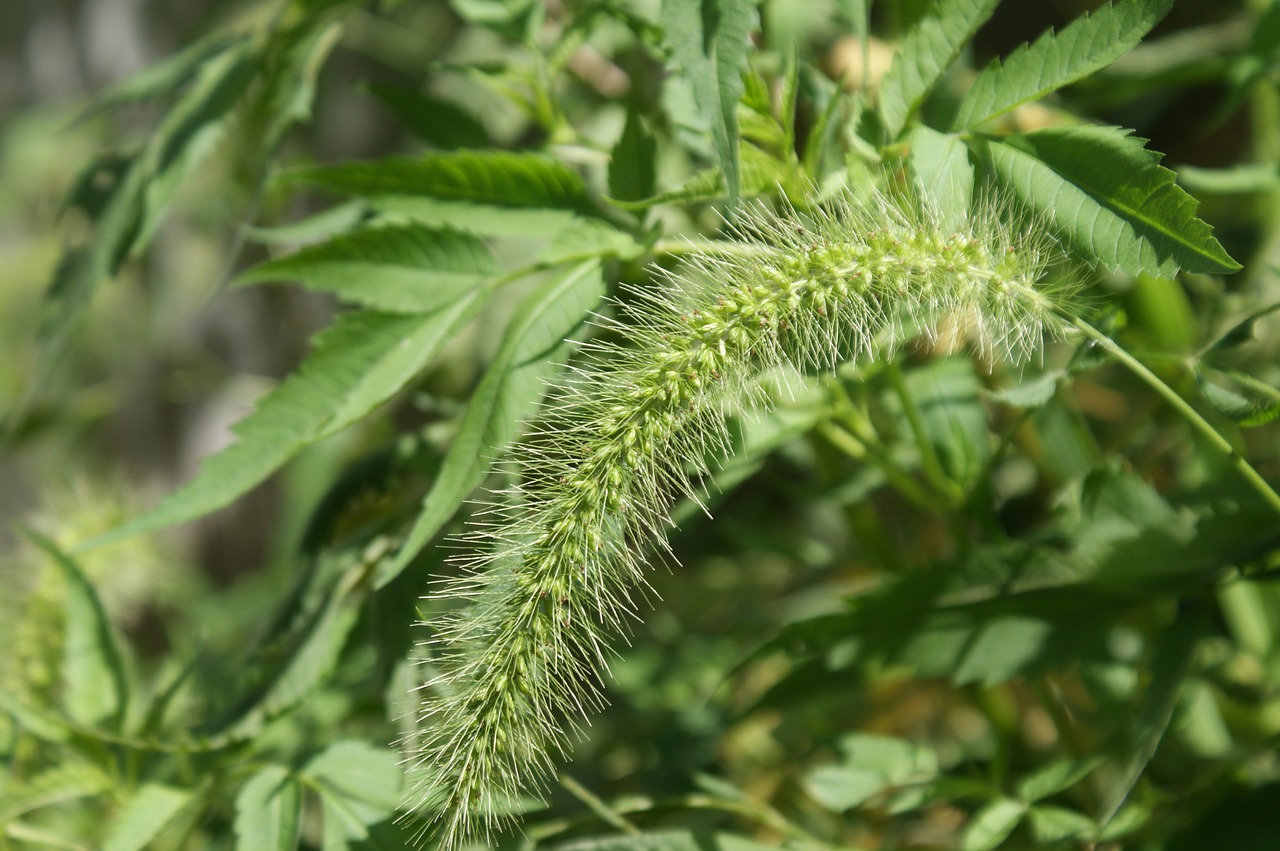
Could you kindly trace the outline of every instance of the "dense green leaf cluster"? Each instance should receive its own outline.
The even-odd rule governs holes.
[[[81,120],[128,124],[138,104],[155,110],[138,144],[98,156],[71,183],[65,204],[84,224],[52,273],[35,336],[39,354],[23,397],[4,410],[7,447],[38,446],[58,430],[44,389],[73,359],[110,283],[140,275],[184,219],[218,205],[244,219],[213,277],[232,278],[228,300],[275,282],[296,282],[330,319],[295,368],[263,394],[189,481],[151,508],[104,529],[81,504],[32,522],[0,580],[1,848],[456,849],[468,847],[595,849],[1194,847],[1208,836],[1244,848],[1269,829],[1280,702],[1280,597],[1276,593],[1280,405],[1275,247],[1280,241],[1277,6],[1233,1],[1226,24],[1176,0],[1114,0],[1020,43],[1033,3],[1005,0],[813,3],[742,0],[262,0],[228,25],[99,97]],[[286,482],[275,566],[236,589],[211,591],[190,577],[165,594],[122,566],[121,541],[185,574],[155,533],[252,497],[264,482]],[[400,121],[373,158],[325,163],[304,127],[342,97],[368,98]],[[1209,123],[1242,111],[1255,128],[1246,145],[1184,167],[1200,125],[1173,136],[1152,116],[1204,79],[1222,88]],[[325,76],[329,61],[373,69],[356,94]],[[172,281],[146,279],[159,311]]]

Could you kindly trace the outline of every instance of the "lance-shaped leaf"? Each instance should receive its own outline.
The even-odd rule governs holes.
[[[1168,12],[1174,0],[1122,0],[1114,5],[1104,5],[1093,13],[1082,15],[1058,33],[1049,30],[1032,44],[1019,47],[1003,61],[995,59],[981,72],[962,102],[951,127],[956,130],[973,127],[1077,81],[1110,64],[1133,48]]]
[[[920,21],[907,36],[898,55],[882,81],[879,96],[880,113],[889,138],[897,139],[913,113],[919,108],[943,74],[970,41],[980,25],[988,19],[1000,0],[941,0],[934,12]]]
[[[1057,127],[984,140],[981,144],[998,179],[1028,206],[1066,236],[1074,247],[1107,267],[1134,275],[1144,272],[1169,278],[1181,270],[1203,273],[1231,273],[1240,268],[1213,236],[1211,227],[1196,217],[1197,202],[1176,184],[1174,173],[1158,165],[1162,155],[1144,148],[1144,141],[1120,127],[1090,126]]]
[[[386,312],[427,313],[455,301],[500,270],[486,243],[471,234],[447,228],[432,228],[413,223],[401,226],[370,228],[334,238],[290,255],[262,263],[239,276],[236,285],[273,280],[296,280],[308,288],[332,292],[345,301]]]
[[[261,482],[304,447],[333,430],[335,424],[345,425],[387,399],[415,377],[482,303],[482,293],[474,292],[430,315],[402,315],[362,311],[345,314],[317,337],[315,348],[306,361],[280,385],[261,400],[253,412],[234,427],[237,442],[205,461],[195,479],[154,509],[84,546],[89,546],[190,520],[226,505]]]
[[[675,60],[689,80],[699,109],[708,117],[730,205],[737,203],[740,177],[737,108],[743,89],[742,73],[746,66],[749,34],[756,24],[755,0],[664,0],[663,15],[666,25],[666,37]]]
[[[583,181],[578,174],[561,163],[537,154],[490,151],[461,151],[446,153],[433,153],[415,158],[396,157],[376,161],[349,163],[335,166],[303,168],[288,173],[288,179],[320,186],[335,192],[363,197],[419,195],[446,200],[467,201],[504,207],[584,210],[589,208]]]
[[[411,531],[394,560],[383,562],[376,582],[379,588],[389,584],[456,511],[464,499],[483,482],[492,461],[515,437],[522,420],[533,413],[545,389],[544,383],[566,353],[563,341],[578,328],[603,295],[604,287],[598,263],[592,260],[546,280],[517,309],[512,324],[503,335],[505,341],[470,400],[456,436]]]
[[[66,582],[62,675],[64,687],[63,703],[68,717],[87,726],[103,725],[118,731],[126,714],[130,693],[124,651],[93,584],[75,561],[66,555],[50,540],[31,530],[25,530],[26,536],[48,555],[61,572]]]

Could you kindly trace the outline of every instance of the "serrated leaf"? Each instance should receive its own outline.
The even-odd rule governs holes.
[[[776,844],[766,845],[747,838],[728,834],[685,831],[659,831],[639,835],[580,840],[553,846],[555,851],[764,851],[777,848]]]
[[[988,851],[997,847],[1010,835],[1020,822],[1026,810],[1025,804],[1011,799],[999,798],[988,802],[972,816],[965,828],[961,842],[962,851]]]
[[[234,824],[237,851],[294,851],[300,839],[302,789],[287,768],[271,765],[258,771],[241,788],[235,800],[236,814]]]
[[[378,83],[369,83],[366,88],[385,104],[408,129],[421,139],[440,149],[481,148],[489,144],[488,132],[483,123],[463,107],[450,101],[415,89]]]
[[[501,271],[486,243],[467,232],[446,228],[430,228],[417,224],[368,228],[334,238],[284,257],[266,261],[238,276],[235,285],[276,280],[297,280],[310,289],[332,292],[347,302],[386,312],[427,313],[457,301],[484,280]]]
[[[998,179],[1028,206],[1063,233],[1074,246],[1102,265],[1134,275],[1144,272],[1170,278],[1180,270],[1205,273],[1230,273],[1241,268],[1212,236],[1212,229],[1195,216],[1197,202],[1176,185],[1173,172],[1158,165],[1162,155],[1145,149],[1143,141],[1122,128],[1088,125],[1050,128],[985,140],[985,150]]]
[[[27,528],[23,533],[52,560],[62,573],[66,586],[62,668],[61,672],[63,684],[62,705],[68,717],[87,726],[102,725],[118,731],[126,713],[130,697],[125,657],[119,640],[93,585],[77,563],[61,551],[54,542]]]
[[[360,311],[341,315],[334,324],[317,336],[313,351],[301,366],[259,402],[254,411],[234,426],[237,442],[206,460],[195,478],[151,511],[82,546],[87,547],[194,519],[224,506],[267,478],[305,446],[357,419],[391,397],[412,380],[482,303],[481,293],[472,293],[436,312],[423,316]]]
[[[952,125],[953,131],[971,128],[1081,79],[1107,66],[1133,48],[1169,11],[1174,0],[1120,0],[1113,5],[1103,5],[1092,13],[1083,14],[1058,33],[1049,30],[1032,44],[1020,47],[1003,60],[993,60],[979,75],[961,103]]]
[[[908,34],[881,84],[879,95],[879,109],[889,139],[896,139],[902,132],[912,114],[919,108],[948,67],[953,63],[978,29],[992,14],[1000,0],[940,0],[935,10],[920,20]]]
[[[193,791],[149,782],[140,787],[116,813],[112,819],[102,851],[143,851],[165,828],[192,798]]]
[[[378,589],[391,582],[454,514],[464,499],[484,481],[492,461],[514,439],[521,421],[533,413],[545,389],[543,382],[555,370],[557,358],[551,357],[603,296],[604,286],[598,264],[593,260],[548,278],[521,303],[504,335],[503,344],[471,398],[457,433],[414,525],[394,560],[384,561],[377,578]]]
[[[494,151],[460,151],[447,153],[430,153],[417,158],[395,158],[322,167],[301,168],[285,173],[290,181],[317,185],[335,192],[363,197],[418,195],[447,200],[467,201],[504,207],[589,210],[582,179],[577,173],[555,160],[537,154]]]
[[[663,18],[666,24],[666,39],[675,60],[689,81],[699,109],[708,116],[730,207],[737,204],[740,188],[740,162],[737,106],[744,89],[741,75],[746,67],[749,44],[748,37],[756,25],[756,3],[752,0],[663,0]]]
[[[970,215],[975,175],[974,168],[968,157],[968,148],[957,136],[938,132],[924,125],[918,125],[908,137],[909,150],[908,163],[913,180],[943,229],[951,232],[961,227]]]

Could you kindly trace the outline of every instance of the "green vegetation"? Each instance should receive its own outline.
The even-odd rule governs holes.
[[[1280,3],[1125,0],[1060,15],[1019,0],[575,0],[250,0],[216,30],[98,97],[60,137],[67,152],[121,128],[127,140],[65,179],[65,241],[40,304],[17,297],[5,320],[6,462],[46,486],[43,507],[19,522],[1,568],[0,849],[561,849],[568,850],[1270,847],[1280,787],[1280,537],[1280,318]],[[134,458],[110,452],[112,433],[230,392],[236,382],[182,328],[237,302],[246,306],[223,354],[316,333],[222,441],[160,496],[136,469],[179,470],[158,442]],[[397,121],[364,158],[333,160],[316,128],[352,97]],[[23,125],[15,122],[0,187],[21,190]],[[193,418],[192,433],[225,416],[226,404]],[[248,551],[235,582],[212,575]]]

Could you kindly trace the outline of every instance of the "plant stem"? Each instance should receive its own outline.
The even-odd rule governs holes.
[[[903,408],[904,415],[912,432],[920,452],[923,472],[934,490],[951,506],[959,504],[963,496],[962,491],[948,475],[944,469],[935,447],[927,432],[921,413],[907,386],[900,367],[895,361],[889,361],[886,365],[886,372]]]
[[[1242,475],[1270,507],[1280,514],[1280,496],[1237,449],[1228,441],[1183,398],[1135,357],[1122,348],[1109,337],[1082,319],[1072,319],[1073,325],[1110,354],[1163,398],[1199,433],[1213,446],[1224,454],[1233,467]]]

